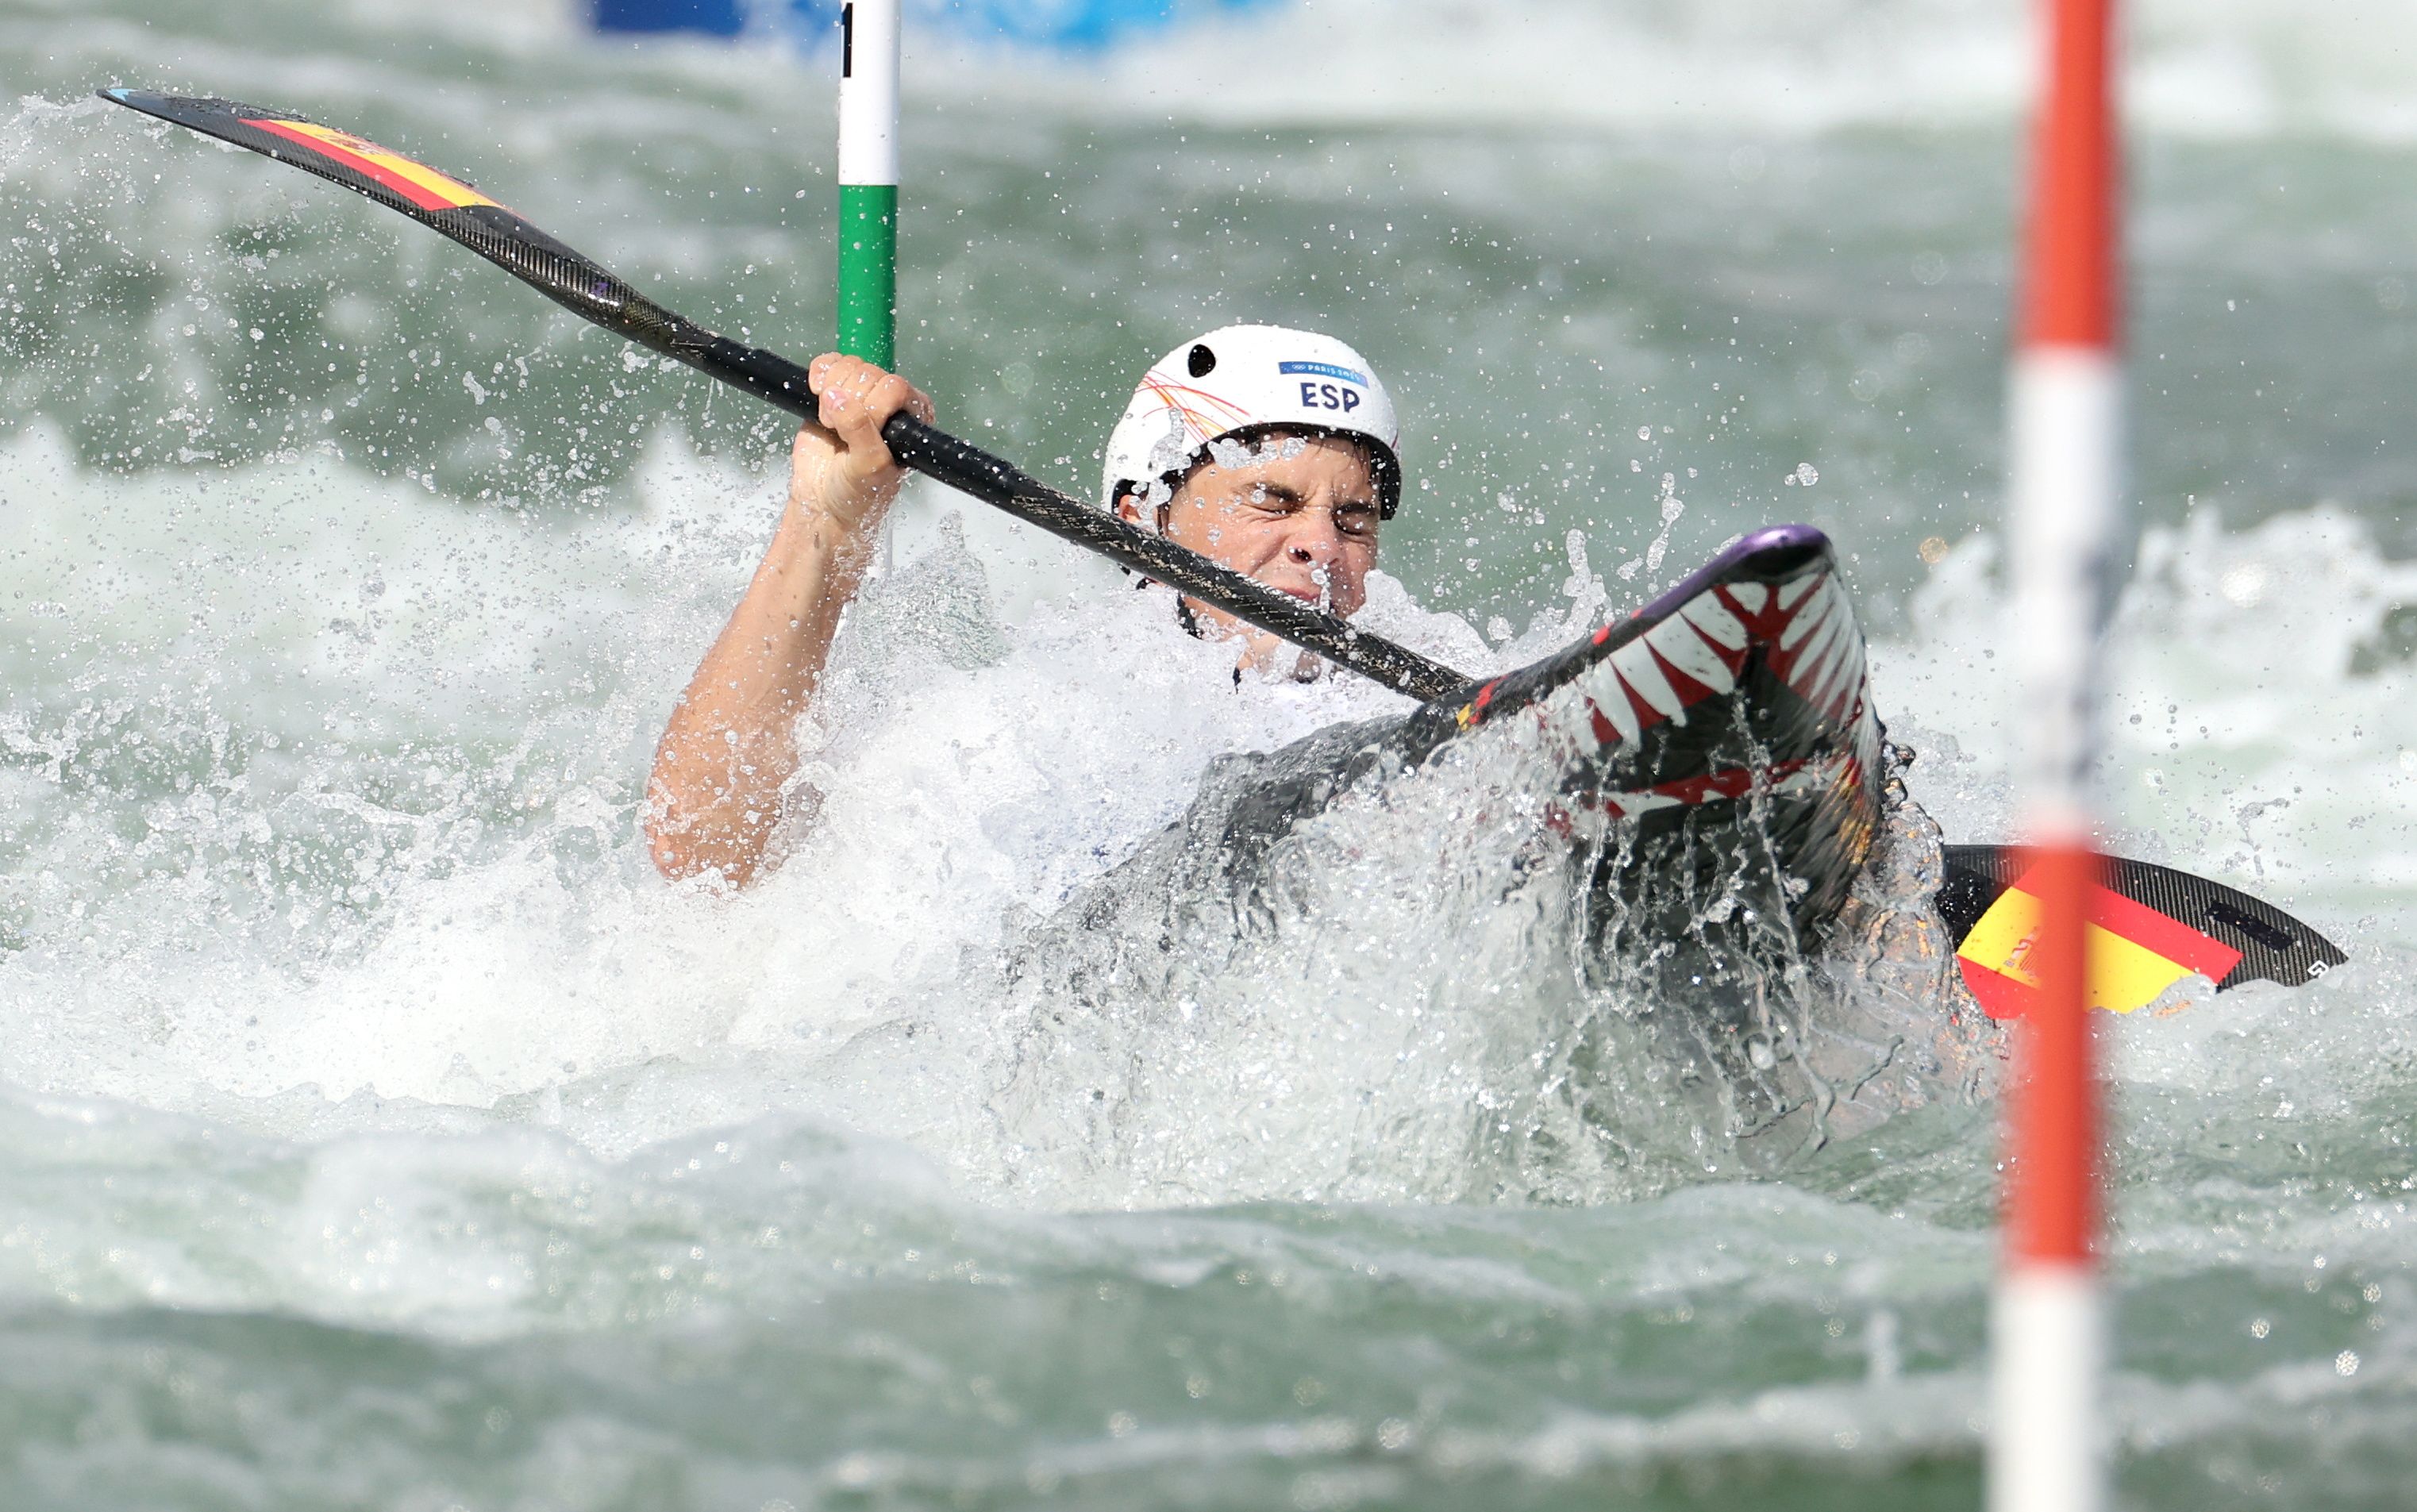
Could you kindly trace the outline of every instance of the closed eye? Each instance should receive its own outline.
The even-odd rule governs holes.
[[[1338,507],[1334,516],[1338,530],[1345,535],[1357,537],[1373,536],[1376,533],[1381,514],[1374,503],[1353,503]]]
[[[1269,518],[1287,517],[1309,506],[1307,498],[1297,490],[1279,484],[1256,483],[1243,495],[1244,501]],[[1358,538],[1375,535],[1381,515],[1374,501],[1353,500],[1336,504],[1332,511],[1338,532]]]

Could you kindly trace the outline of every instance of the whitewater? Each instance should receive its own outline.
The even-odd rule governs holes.
[[[821,809],[782,872],[741,898],[661,882],[636,836],[643,779],[665,714],[761,551],[780,501],[781,418],[622,346],[398,216],[89,98],[101,83],[225,94],[334,120],[460,173],[685,314],[802,358],[828,328],[830,57],[768,24],[736,45],[592,39],[568,6],[14,1],[0,21],[0,1504],[48,1508],[1963,1506],[1977,1498],[1998,1154],[1986,1050],[1943,1035],[1943,962],[1920,956],[1925,825],[1909,816],[1816,992],[1929,1050],[1875,1105],[1821,1131],[1746,1132],[1640,1081],[1591,1109],[1555,1100],[1577,1028],[1615,1021],[1545,912],[1497,907],[1506,849],[1435,836],[1517,785],[1516,752],[1467,764],[1317,847],[1267,929],[1184,933],[1157,974],[1132,975],[1147,910],[1084,913],[1192,803],[1292,740],[1403,704],[1347,677],[1241,689],[1114,570],[919,482],[840,647],[807,770]],[[1836,539],[1910,794],[1949,840],[2013,835],[1999,416],[2021,41],[2011,8],[1968,3],[1464,6],[1330,1],[1184,10],[1102,51],[1050,53],[987,41],[940,8],[908,50],[901,355],[950,427],[1080,492],[1132,377],[1178,340],[1231,318],[1330,327],[1371,355],[1403,405],[1408,488],[1367,616],[1377,630],[1470,671],[1518,665],[1669,583],[1742,529],[1803,519]],[[2417,566],[2409,561],[2417,126],[2407,16],[2236,1],[2139,8],[2133,122],[2136,544],[2111,640],[2111,846],[2239,885],[2307,918],[2352,959],[2308,990],[2246,989],[2113,1025],[2113,1433],[2124,1506],[2401,1505],[2417,1377],[2410,1118],[2417,1113]]]

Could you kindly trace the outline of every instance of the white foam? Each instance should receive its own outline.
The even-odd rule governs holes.
[[[1675,8],[1655,0],[1542,0],[1513,8],[1471,8],[1452,0],[1299,0],[1239,11],[1193,8],[1165,28],[1138,30],[1100,53],[1010,48],[967,33],[965,18],[942,6],[910,17],[904,38],[909,106],[925,110],[972,94],[1098,115],[1265,125],[1495,121],[1710,131],[1744,138],[1863,126],[2001,126],[2028,111],[2032,12],[1983,0],[1905,0],[1879,8],[1853,0],[1714,0]],[[2405,62],[2417,48],[2417,20],[2403,7],[2356,3],[2312,8],[2277,0],[2152,0],[2125,12],[2126,110],[2135,128],[2192,137],[2321,133],[2395,142],[2417,140],[2417,100]],[[363,34],[433,36],[479,53],[582,67],[593,59],[711,90],[828,88],[828,53],[782,46],[771,24],[739,44],[677,38],[591,38],[570,0],[525,0],[501,7],[474,0],[346,0],[344,21]],[[345,65],[328,54],[302,62],[240,59],[200,29],[182,48],[186,65],[292,87],[327,83]]]
[[[1916,0],[1878,7],[1844,0],[1716,0],[1675,8],[1652,0],[1554,0],[1511,8],[1471,8],[1446,0],[1304,0],[1144,35],[1101,58],[1001,57],[956,38],[908,34],[908,77],[1011,97],[1082,100],[1094,109],[1252,125],[1491,121],[1708,131],[1743,137],[1874,125],[1997,126],[2028,113],[2032,11],[1974,0]],[[2417,20],[2402,7],[2303,8],[2271,0],[2161,0],[2126,12],[2127,112],[2134,126],[2175,134],[2226,136],[2309,131],[2400,141],[2417,136],[2417,98],[2402,63],[2417,47]]]
[[[2388,647],[2387,620],[2417,600],[2417,568],[2389,558],[2359,518],[2322,505],[2227,533],[2214,508],[2200,508],[2182,528],[2151,528],[2141,540],[2111,635],[2102,783],[2125,844],[2288,904],[2317,903],[2344,922],[2409,894],[2401,867],[2412,831],[2391,794],[2417,791],[2417,668]],[[1915,790],[1967,837],[2012,832],[2006,790],[2018,708],[2005,649],[2021,627],[2006,623],[1996,537],[1977,536],[1957,546],[1913,597],[1908,634],[1873,646],[1877,697],[1891,720],[1951,735],[1953,745],[1914,770]]]

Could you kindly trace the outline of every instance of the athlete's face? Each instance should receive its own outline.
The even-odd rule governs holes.
[[[1367,455],[1360,446],[1336,437],[1273,434],[1219,447],[1185,481],[1163,510],[1161,528],[1165,537],[1262,582],[1347,618],[1364,605],[1366,575],[1376,562],[1380,514],[1376,476]],[[1218,610],[1193,600],[1192,609],[1205,631],[1243,637],[1250,644],[1248,662],[1258,663],[1276,654],[1282,643]],[[1128,496],[1122,508],[1130,520],[1138,502]]]

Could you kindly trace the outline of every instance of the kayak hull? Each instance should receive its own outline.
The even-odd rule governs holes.
[[[1725,958],[1806,949],[1837,914],[1870,854],[1878,824],[1880,730],[1868,695],[1865,647],[1827,538],[1812,527],[1792,524],[1752,533],[1650,603],[1543,662],[1481,685],[1456,706],[1431,705],[1411,717],[1405,733],[1413,745],[1445,743],[1516,718],[1540,720],[1562,756],[1563,798],[1587,867],[1592,937],[1600,954],[1693,940],[1689,974],[1722,974]]]

